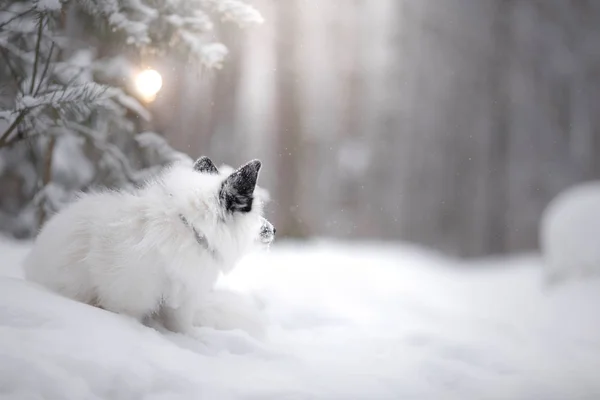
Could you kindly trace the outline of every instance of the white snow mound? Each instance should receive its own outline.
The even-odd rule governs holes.
[[[581,277],[600,274],[600,182],[588,182],[569,189],[562,193],[553,200],[544,212],[540,228],[540,244],[546,267],[546,278],[551,282],[557,282],[568,278]]]
[[[594,281],[565,285],[545,294],[540,285],[541,262],[538,257],[492,260],[458,268],[453,262],[412,249],[352,244],[321,243],[306,245],[279,244],[270,252],[249,257],[221,283],[220,294],[202,320],[214,326],[219,320],[219,308],[238,316],[239,329],[233,329],[235,318],[217,328],[198,328],[197,339],[153,330],[128,318],[66,299],[19,278],[18,266],[26,248],[5,240],[0,246],[0,298],[0,398],[5,399],[355,399],[511,399],[600,399],[600,312],[600,285]],[[254,339],[262,329],[264,340]]]

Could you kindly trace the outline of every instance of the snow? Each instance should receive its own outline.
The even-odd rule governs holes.
[[[600,397],[600,383],[596,377],[600,364],[600,281],[577,281],[547,291],[541,283],[541,261],[538,255],[463,263],[407,246],[318,241],[309,243],[277,243],[269,251],[247,257],[232,274],[223,279],[219,288],[221,307],[231,307],[237,300],[238,330],[220,331],[209,328],[198,328],[198,340],[155,330],[118,315],[62,298],[21,279],[19,264],[29,246],[4,239],[0,245],[0,366],[0,398],[89,399],[196,399],[591,399]],[[266,335],[260,340],[260,329],[261,325]]]
[[[36,7],[37,11],[42,12],[60,11],[62,7],[60,0],[37,0],[36,3]]]
[[[245,27],[257,24],[261,24],[265,21],[260,13],[253,7],[241,1],[235,0],[204,0],[205,5],[220,14],[223,21],[233,21],[241,27]]]
[[[544,213],[540,229],[540,243],[547,267],[546,275],[550,283],[574,277],[600,274],[600,246],[598,246],[598,237],[600,237],[600,182],[594,181],[577,185],[563,192],[552,201]]]
[[[222,43],[206,43],[186,31],[181,31],[181,38],[198,58],[201,64],[207,68],[212,69],[219,69],[221,68],[225,58],[228,54],[228,49]]]

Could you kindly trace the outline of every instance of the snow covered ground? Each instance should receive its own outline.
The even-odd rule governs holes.
[[[223,288],[236,293],[241,299],[261,305],[259,312],[266,320],[266,337],[259,341],[241,330],[219,331],[207,328],[200,329],[201,341],[156,331],[124,317],[59,297],[21,279],[19,264],[28,246],[2,239],[0,251],[0,398],[17,399],[452,399],[600,399],[600,280],[568,283],[551,290],[542,289],[540,261],[536,256],[493,260],[457,266],[457,262],[408,247],[317,242],[310,244],[277,244],[270,252],[250,256],[223,283]],[[243,327],[255,327],[251,314]]]

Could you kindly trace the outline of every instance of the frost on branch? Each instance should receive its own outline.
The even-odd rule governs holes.
[[[147,7],[136,1],[100,0],[76,0],[82,9],[101,23],[105,23],[114,31],[122,31],[126,36],[126,44],[146,45],[151,42],[148,30],[148,26],[157,16],[153,9]]]
[[[262,23],[264,19],[255,8],[241,1],[235,0],[176,0],[145,3],[138,0],[77,0],[85,12],[93,17],[97,17],[107,24],[113,32],[123,34],[127,44],[143,47],[151,47],[159,51],[167,51],[173,44],[183,46],[185,51],[207,68],[219,68],[227,54],[226,46],[214,41],[207,33],[212,33],[214,26],[211,16],[212,13],[222,20],[235,22],[240,28]]]
[[[39,12],[45,12],[60,11],[62,7],[61,1],[59,0],[36,0],[35,3],[36,10]]]
[[[93,82],[80,85],[74,85],[66,87],[54,86],[49,87],[47,91],[37,95],[17,95],[15,102],[15,112],[31,110],[38,107],[50,107],[59,113],[85,114],[86,111],[101,104],[115,93],[106,86]]]
[[[244,27],[256,24],[260,24],[264,22],[263,18],[257,10],[251,6],[241,1],[235,0],[203,0],[202,3],[208,8],[218,13],[224,21],[231,21],[237,23],[240,27]]]

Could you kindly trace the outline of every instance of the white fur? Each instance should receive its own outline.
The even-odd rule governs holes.
[[[70,298],[142,320],[148,316],[158,315],[169,330],[186,333],[192,328],[195,307],[212,288],[220,272],[226,273],[233,268],[237,260],[254,246],[262,221],[262,201],[256,198],[251,212],[228,214],[219,203],[218,195],[221,183],[226,177],[225,173],[214,175],[196,172],[187,166],[169,167],[162,175],[142,188],[131,192],[106,192],[81,195],[79,199],[50,219],[40,233],[24,265],[26,277]],[[192,228],[182,222],[180,215],[185,217],[216,251],[217,258],[197,243]]]

